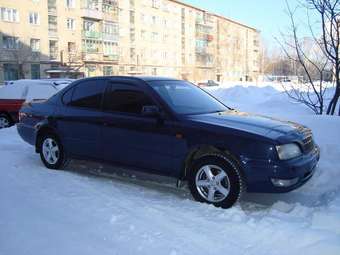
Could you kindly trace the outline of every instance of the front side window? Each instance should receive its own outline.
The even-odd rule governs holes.
[[[150,81],[149,83],[151,86],[169,106],[173,111],[179,114],[197,114],[217,112],[222,112],[228,110],[228,108],[210,95],[194,85],[188,82],[182,81]]]
[[[71,106],[85,108],[96,109],[100,109],[101,105],[102,96],[105,88],[105,82],[102,80],[91,80],[89,81],[85,81],[78,84],[73,93],[72,100],[69,104]]]
[[[142,112],[144,106],[148,106],[155,105],[151,99],[141,91],[136,90],[127,85],[123,85],[117,86],[113,85],[110,90],[107,94],[105,105],[105,110],[112,112],[126,113],[140,115]]]

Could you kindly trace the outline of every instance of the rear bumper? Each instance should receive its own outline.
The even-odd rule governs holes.
[[[261,160],[251,160],[242,163],[245,170],[247,185],[247,192],[268,193],[285,193],[296,189],[300,187],[310,180],[314,173],[318,162],[320,158],[320,150],[317,145],[309,154],[301,156],[299,158],[286,161],[277,162]],[[294,180],[293,184],[289,186],[281,187],[273,184],[273,179],[283,180],[284,182]]]
[[[35,146],[36,138],[36,131],[34,127],[32,126],[26,125],[23,123],[20,122],[16,124],[17,130],[22,139],[26,142],[34,146]]]

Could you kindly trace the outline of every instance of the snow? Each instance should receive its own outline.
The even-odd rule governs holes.
[[[58,82],[55,80],[32,80],[24,79],[22,80],[14,81],[10,84],[5,86],[0,86],[0,99],[24,99],[28,102],[37,99],[47,99],[58,92],[60,90],[69,85],[72,80],[64,80],[66,81],[61,80],[59,81],[60,85],[54,87],[54,82]]]
[[[109,166],[91,162],[74,161],[67,167],[67,171],[47,171],[42,165],[38,155],[34,153],[34,148],[24,143],[18,135],[15,128],[0,130],[0,255],[21,254],[149,254],[171,255],[190,254],[262,254],[275,255],[291,254],[340,255],[340,167],[338,163],[340,152],[340,117],[314,116],[308,109],[289,100],[284,94],[270,86],[239,86],[207,89],[213,94],[232,107],[300,122],[312,128],[317,142],[321,148],[322,156],[314,177],[303,187],[293,192],[285,194],[248,194],[242,203],[228,210],[218,209],[212,206],[194,202],[186,188],[176,189],[173,184],[173,180],[131,172],[121,172]],[[91,174],[100,172],[103,168],[116,171],[110,178]]]

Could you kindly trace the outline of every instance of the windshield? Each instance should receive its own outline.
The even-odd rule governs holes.
[[[152,87],[172,109],[174,111],[179,114],[200,114],[205,113],[220,112],[228,110],[228,108],[207,93],[202,90],[194,85],[188,82],[184,81],[150,81],[149,83]]]

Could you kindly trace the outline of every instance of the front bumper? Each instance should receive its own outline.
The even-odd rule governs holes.
[[[300,187],[306,183],[313,175],[318,162],[320,158],[320,150],[318,146],[314,146],[316,147],[309,153],[295,159],[284,161],[256,160],[244,160],[242,161],[245,172],[247,184],[247,192],[268,193],[283,193],[291,191]],[[291,185],[285,186],[280,186],[272,180],[282,180],[282,183],[292,183]]]

